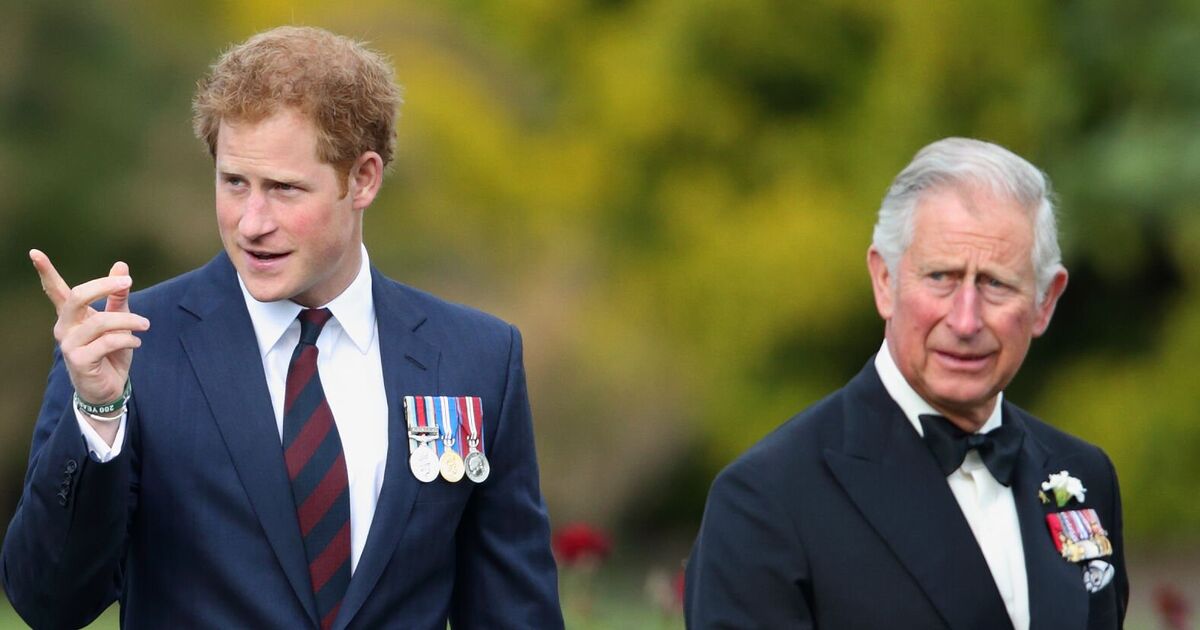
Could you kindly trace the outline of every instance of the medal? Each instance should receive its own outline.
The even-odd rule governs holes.
[[[461,481],[465,476],[475,483],[482,483],[490,475],[490,465],[483,451],[482,420],[483,416],[481,398],[472,396],[404,396],[403,401],[409,438],[410,454],[409,464],[414,477],[425,484],[431,482],[440,476],[450,483]]]
[[[432,447],[425,443],[423,443],[415,449],[410,456],[410,468],[416,478],[421,482],[428,483],[437,478],[439,471],[439,460]]]
[[[442,396],[437,399],[440,405],[442,434],[441,432],[442,453],[439,463],[440,474],[443,478],[452,483],[460,481],[464,474],[464,464],[462,458],[455,449],[455,437],[457,425],[457,414],[451,414],[450,397]],[[454,408],[457,412],[457,403]]]
[[[1091,560],[1085,568],[1083,578],[1086,590],[1090,593],[1094,593],[1098,592],[1108,585],[1112,580],[1115,574],[1115,569],[1111,564],[1105,561],[1096,559],[1098,560]]]
[[[1074,563],[1112,555],[1113,549],[1112,544],[1094,509],[1088,508],[1079,510],[1070,510],[1047,514],[1046,520],[1056,547],[1064,559]]]
[[[468,453],[465,460],[466,475],[473,483],[483,483],[488,477],[490,473],[490,465],[482,450],[482,413],[481,400],[477,397],[469,397],[465,400]]]
[[[443,454],[439,461],[439,467],[441,476],[449,482],[455,483],[461,480],[464,476],[465,468],[463,459],[454,450],[446,450]]]
[[[481,483],[486,480],[490,472],[490,465],[487,459],[482,452],[474,451],[468,454],[465,462],[466,474],[469,479],[476,483]]]
[[[436,452],[431,443],[438,439],[440,431],[436,423],[426,423],[427,416],[425,406],[419,403],[415,397],[407,395],[404,399],[405,414],[408,426],[408,434],[410,445],[410,468],[415,478],[424,483],[432,482],[438,476],[440,463]]]

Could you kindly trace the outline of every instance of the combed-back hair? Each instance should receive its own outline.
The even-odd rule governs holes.
[[[1029,212],[1033,223],[1034,238],[1032,261],[1035,272],[1038,301],[1042,300],[1055,274],[1061,267],[1061,251],[1058,241],[1053,194],[1048,177],[1039,169],[1020,156],[998,145],[978,140],[952,137],[937,141],[922,148],[893,181],[882,201],[873,234],[873,244],[894,276],[897,264],[912,240],[915,210],[923,195],[936,189],[980,187],[996,197],[1014,201]]]

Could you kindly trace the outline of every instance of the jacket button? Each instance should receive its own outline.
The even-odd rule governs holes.
[[[73,459],[68,459],[64,467],[64,472],[67,474],[72,474],[77,471],[78,467],[77,462]]]

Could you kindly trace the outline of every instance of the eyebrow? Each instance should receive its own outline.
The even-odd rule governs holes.
[[[259,178],[267,183],[282,184],[292,186],[301,186],[305,184],[304,178],[300,177],[284,177],[261,177]],[[250,178],[246,174],[231,170],[217,169],[217,175],[223,179],[231,177]]]

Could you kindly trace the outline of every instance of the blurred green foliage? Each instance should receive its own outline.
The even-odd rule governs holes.
[[[392,57],[405,92],[398,159],[367,219],[372,263],[402,281],[498,313],[524,330],[544,487],[555,521],[586,519],[620,528],[649,548],[659,539],[683,541],[658,552],[668,566],[682,555],[699,519],[708,483],[719,468],[787,417],[840,386],[866,362],[882,339],[863,263],[876,207],[887,184],[920,146],[948,134],[981,137],[1010,147],[1046,170],[1058,185],[1070,286],[1047,336],[1038,341],[1008,395],[1020,405],[1106,448],[1120,472],[1133,551],[1200,543],[1200,505],[1193,500],[1200,473],[1200,392],[1195,364],[1200,348],[1200,32],[1197,2],[1124,3],[1113,0],[883,3],[860,0],[457,0],[441,2],[362,0],[351,9],[323,2],[93,3],[46,0],[7,8],[0,31],[0,303],[8,319],[3,342],[10,355],[0,389],[10,409],[0,421],[0,517],[14,507],[51,350],[53,315],[25,258],[30,246],[45,249],[71,283],[102,274],[118,258],[129,261],[137,285],[146,286],[204,262],[220,248],[211,211],[211,162],[190,131],[191,88],[220,50],[258,30],[284,23],[315,24],[369,41]]]

